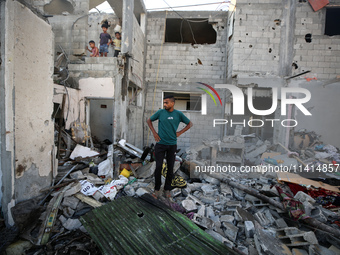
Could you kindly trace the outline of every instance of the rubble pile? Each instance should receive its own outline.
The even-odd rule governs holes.
[[[160,201],[177,211],[183,213],[198,226],[213,237],[240,254],[340,254],[340,197],[338,188],[321,181],[320,176],[315,179],[305,179],[302,175],[322,163],[334,171],[331,177],[327,171],[327,179],[333,178],[337,186],[336,177],[339,155],[337,148],[314,141],[303,146],[300,150],[290,151],[281,144],[274,145],[267,141],[262,141],[253,135],[243,136],[238,134],[218,140],[204,141],[202,145],[188,150],[185,159],[177,156],[174,168],[175,177],[172,184],[171,199],[161,198]],[[58,173],[52,186],[41,190],[42,196],[16,205],[12,210],[14,219],[21,239],[8,247],[7,251],[14,249],[26,250],[26,254],[100,254],[99,249],[87,233],[79,218],[95,208],[125,196],[140,197],[153,193],[155,164],[153,160],[152,145],[144,151],[122,140],[113,145],[101,144],[99,149],[91,148],[75,143],[63,155],[59,162]],[[219,171],[215,168],[205,168],[212,163],[224,165],[230,160],[231,171]],[[294,166],[287,171],[267,171],[271,167]],[[202,159],[204,149],[208,149],[210,159]],[[161,179],[164,183],[167,169],[164,163]]]

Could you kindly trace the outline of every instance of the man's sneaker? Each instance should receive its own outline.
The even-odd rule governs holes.
[[[153,194],[152,195],[155,199],[159,199],[161,196],[161,191],[159,190],[155,190]]]

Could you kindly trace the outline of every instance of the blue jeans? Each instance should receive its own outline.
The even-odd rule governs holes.
[[[104,52],[108,53],[109,52],[108,49],[108,45],[106,44],[102,44],[104,45],[100,45],[100,53],[106,53]]]

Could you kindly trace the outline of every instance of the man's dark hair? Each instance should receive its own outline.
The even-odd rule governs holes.
[[[164,99],[169,99],[173,102],[175,102],[175,97],[172,95],[167,95],[169,96],[165,96]]]
[[[102,29],[103,27],[108,28],[109,27],[108,23],[105,23],[101,25]]]
[[[95,43],[94,44],[96,43],[92,40],[91,41],[90,39],[89,44],[91,43]]]

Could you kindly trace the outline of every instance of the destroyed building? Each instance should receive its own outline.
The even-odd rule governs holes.
[[[280,102],[276,111],[266,118],[270,119],[294,119],[298,121],[295,130],[304,129],[315,132],[322,136],[325,143],[329,143],[339,146],[340,142],[336,129],[332,128],[336,124],[339,117],[338,113],[333,111],[338,105],[336,97],[339,84],[339,54],[340,32],[333,26],[338,21],[334,15],[339,12],[339,1],[334,0],[328,1],[253,1],[238,0],[234,16],[235,20],[233,43],[233,71],[234,83],[243,88],[254,88],[253,99],[255,109],[270,109],[272,102],[272,88],[278,88],[280,97],[280,88],[298,87],[307,89],[312,95],[311,99],[304,105],[313,116],[308,116],[296,107],[289,107],[285,116],[280,115]],[[278,120],[272,129],[270,122],[266,122],[262,129],[245,127],[251,132],[257,132],[264,140],[273,137],[275,142],[282,141],[288,146],[288,140],[293,128],[284,128]],[[304,97],[307,95],[299,94],[291,97]],[[258,119],[249,112],[247,116]],[[286,126],[294,126],[293,123],[289,124],[285,123]],[[255,125],[261,125],[258,121]]]
[[[339,188],[295,175],[266,174],[265,167],[293,165],[293,169],[314,169],[325,163],[332,172],[340,160],[339,151],[337,96],[340,76],[340,33],[338,28],[340,0],[320,1],[305,0],[271,1],[231,1],[226,11],[147,11],[142,0],[108,0],[114,13],[89,12],[104,1],[93,0],[53,0],[35,1],[0,1],[0,190],[1,210],[7,227],[13,226],[21,215],[14,211],[33,199],[48,212],[59,216],[52,219],[57,232],[86,233],[83,249],[105,250],[141,252],[155,247],[145,239],[136,248],[129,247],[129,240],[117,239],[142,218],[160,235],[162,230],[152,212],[167,213],[161,220],[167,222],[169,228],[180,223],[172,232],[188,246],[182,252],[196,252],[189,237],[204,251],[249,254],[335,254],[340,250],[339,233],[339,208],[322,207],[312,196],[315,187],[336,198]],[[178,214],[152,200],[154,162],[151,154],[144,155],[155,140],[145,121],[162,107],[163,98],[171,93],[176,99],[176,109],[182,110],[195,126],[179,138],[175,170],[177,185],[171,192],[174,202],[165,204],[185,215]],[[93,58],[85,48],[92,39],[98,47],[100,26],[107,21],[109,35],[120,30],[122,37],[121,54],[114,58],[111,47],[108,57]],[[108,235],[114,241],[104,245],[105,238],[94,227],[117,221],[117,214],[107,217],[107,210],[119,211],[124,224]],[[308,218],[300,217],[298,223],[287,216],[290,209],[281,197],[305,206]],[[238,170],[234,173],[216,175],[206,172],[207,166],[226,164]],[[51,238],[49,248],[68,249],[67,245],[58,243],[57,233],[53,238],[46,234],[43,239],[26,238],[36,245]],[[336,173],[325,173],[312,178],[336,180]],[[287,185],[300,185],[302,181],[303,191],[287,191]],[[240,173],[240,168],[248,166],[257,171],[253,174]],[[175,243],[157,240],[159,244],[183,249]],[[195,175],[191,170],[199,168],[206,173]],[[103,196],[102,190],[111,189],[108,196]],[[122,196],[118,203],[106,203]],[[122,216],[127,205],[132,210]],[[147,226],[140,231],[149,231]]]

